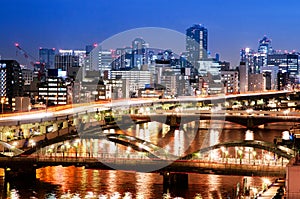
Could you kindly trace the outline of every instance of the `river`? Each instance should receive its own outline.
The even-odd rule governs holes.
[[[242,185],[244,179],[247,178],[247,186],[252,187],[256,187],[259,191],[262,187],[266,179],[272,182],[275,178],[215,175],[211,174],[189,174],[188,180],[189,184],[187,188],[173,187],[168,188],[163,186],[163,179],[161,175],[157,173],[144,173],[129,171],[105,171],[93,169],[86,169],[82,167],[65,167],[57,166],[42,168],[37,170],[37,180],[33,181],[29,181],[25,180],[9,182],[5,182],[3,170],[0,174],[1,177],[0,182],[1,198],[8,198],[12,199],[21,198],[46,198],[48,199],[61,198],[137,198],[141,199],[174,198],[196,199],[203,198],[232,198],[236,192],[238,187]],[[116,130],[116,133],[124,133],[148,140],[163,147],[168,147],[173,154],[186,154],[202,147],[214,144],[231,141],[244,140],[246,135],[246,129],[236,125],[226,124],[221,128],[217,128],[208,130],[207,124],[200,123],[200,126],[194,124],[185,126],[182,130],[175,130],[174,134],[169,135],[169,129],[154,122],[146,124],[140,124],[134,127],[124,130]],[[257,129],[250,133],[250,136],[256,140],[272,142],[275,136],[281,136],[282,131],[289,128],[289,124],[278,126],[271,126],[270,129]],[[184,133],[184,135],[175,135],[178,133]],[[122,151],[122,146],[118,150]],[[193,131],[197,126],[197,130]],[[174,138],[177,136],[181,138]]]

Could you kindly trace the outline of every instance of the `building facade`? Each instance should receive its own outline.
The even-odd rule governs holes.
[[[289,78],[291,84],[295,83],[299,83],[298,74],[299,76],[299,56],[296,54],[291,54],[286,53],[282,54],[277,54],[269,55],[268,58],[267,65],[271,67],[278,67],[278,70],[282,71],[280,72],[283,73],[287,73],[287,75]]]
[[[73,94],[72,90],[72,86],[71,82],[66,81],[60,77],[48,77],[45,82],[40,83],[38,87],[38,97],[47,105],[45,106],[58,105],[63,105],[72,103],[72,94]]]
[[[138,90],[141,89],[145,88],[145,85],[150,84],[152,81],[152,77],[149,71],[131,70],[129,71],[111,71],[111,75],[112,79],[121,79],[128,80],[128,88],[125,89],[133,94],[134,92],[136,96],[138,94]]]
[[[186,42],[187,60],[194,66],[196,66],[197,62],[197,61],[207,58],[208,44],[208,30],[204,26],[197,24],[186,30]]]
[[[0,85],[0,95],[2,108],[2,112],[6,110],[7,111],[13,111],[15,108],[15,98],[18,97],[23,96],[23,84],[22,71],[20,66],[18,62],[14,60],[0,60],[0,80],[1,78]]]
[[[45,64],[46,69],[54,69],[55,67],[55,48],[50,49],[46,48],[40,48],[39,51],[39,60],[40,62]]]
[[[237,70],[229,70],[225,71],[221,71],[221,80],[224,85],[224,93],[227,94],[235,94],[239,92],[239,74]]]

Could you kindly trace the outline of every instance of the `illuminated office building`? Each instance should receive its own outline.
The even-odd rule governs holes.
[[[55,48],[50,49],[46,48],[40,48],[39,51],[39,60],[40,62],[45,64],[46,69],[54,69],[55,67]]]
[[[2,106],[4,110],[8,110],[10,111],[14,110],[15,104],[15,98],[21,96],[23,96],[23,84],[22,73],[21,68],[18,62],[14,60],[0,60],[0,92],[1,106]]]
[[[72,90],[72,86],[71,82],[66,81],[62,78],[61,77],[57,77],[51,76],[53,77],[48,77],[45,82],[40,83],[38,87],[38,96],[47,106],[54,105],[63,105],[72,103],[72,98],[73,94]]]
[[[197,24],[186,30],[186,42],[187,60],[195,67],[197,63],[199,60],[207,58],[208,44],[208,30],[204,26]]]
[[[286,73],[290,81],[290,83],[299,83],[299,76],[298,78],[299,72],[299,65],[298,61],[299,57],[297,54],[290,54],[287,53],[283,54],[276,54],[268,55],[268,59],[267,64],[269,67],[278,67],[278,70],[282,72],[280,73]]]

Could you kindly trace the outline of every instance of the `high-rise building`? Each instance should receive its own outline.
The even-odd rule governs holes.
[[[118,70],[131,69],[132,67],[132,48],[130,47],[127,47],[123,48],[117,48],[114,52],[112,66],[112,70]]]
[[[112,57],[113,55],[111,50],[102,49],[102,46],[98,46],[92,50],[89,54],[87,58],[87,61],[85,66],[85,70],[88,71],[98,71],[100,76],[104,76],[104,71],[110,71],[112,67],[111,68],[112,62]]]
[[[256,52],[253,50],[249,48],[242,49],[240,53],[241,58],[240,62],[245,62],[248,69],[249,74],[258,74],[262,73],[262,67],[268,66],[267,65],[267,59],[268,55],[272,55],[274,52],[274,51],[271,45],[271,40],[265,36],[260,40],[259,39],[258,51]]]
[[[39,60],[40,62],[45,64],[46,69],[54,69],[55,67],[55,48],[50,49],[44,48],[40,48],[39,51]]]
[[[271,45],[271,40],[265,36],[259,41],[258,51],[255,55],[255,68],[256,70],[254,72],[255,74],[262,73],[262,67],[268,66],[267,65],[267,56],[273,54],[274,52]]]
[[[70,77],[75,78],[80,67],[84,65],[84,59],[86,55],[86,51],[80,50],[59,50],[59,53],[55,55],[55,69],[57,69],[61,71],[66,71],[66,74]]]
[[[265,74],[261,73],[259,74],[249,74],[248,91],[255,91],[253,92],[261,91],[265,91],[266,89],[266,79]]]
[[[145,88],[145,85],[151,83],[151,75],[149,71],[131,70],[127,71],[112,71],[111,79],[124,79],[128,80],[129,88],[125,89],[128,90],[130,92],[135,92],[137,93],[139,89],[141,89]]]
[[[18,62],[14,60],[0,60],[0,80],[1,78],[0,85],[0,95],[2,107],[2,110],[10,110],[10,111],[14,110],[15,104],[15,98],[21,96],[23,96],[23,84],[22,73],[21,68]]]
[[[258,69],[257,67],[256,69],[255,59],[256,61],[256,56],[254,50],[253,50],[249,48],[245,48],[240,51],[240,62],[243,62],[247,68],[248,73],[251,74],[255,74]]]
[[[278,80],[277,76],[279,71],[279,67],[277,66],[264,66],[261,68],[261,72],[267,74],[265,73],[269,73],[270,77],[270,89],[266,89],[269,90],[277,90],[278,88],[278,84],[277,80]]]
[[[296,54],[290,54],[287,53],[283,54],[276,54],[268,55],[268,58],[267,65],[271,67],[276,65],[281,73],[287,73],[287,75],[292,83],[298,83],[299,79],[297,79],[299,74],[299,64],[298,59],[299,61],[299,56]]]
[[[248,68],[245,62],[240,62],[239,69],[239,76],[240,88],[240,92],[244,93],[247,92],[248,92]]]
[[[40,83],[38,87],[38,94],[39,98],[43,100],[46,105],[61,105],[68,104],[72,103],[72,88],[71,83],[64,80],[60,77],[48,77],[45,82]]]
[[[238,93],[239,83],[238,85],[239,74],[237,70],[222,70],[221,73],[221,79],[224,84],[224,93],[227,94],[233,94]]]
[[[147,57],[148,53],[147,52],[147,48],[149,48],[149,44],[145,42],[142,38],[137,38],[133,40],[132,45],[132,61],[131,65],[133,68],[136,67],[140,69],[142,65],[146,64],[147,62]]]
[[[195,68],[197,61],[207,58],[208,44],[208,33],[207,28],[201,25],[197,24],[186,30],[186,43],[187,59]]]
[[[59,69],[63,71],[66,71],[73,66],[74,58],[73,54],[73,50],[59,50],[59,53],[55,55],[55,69]]]
[[[267,55],[267,54],[271,54],[273,53],[273,49],[271,45],[271,40],[265,36],[259,41],[258,53],[263,53]]]
[[[86,45],[85,52],[86,50],[86,55],[89,55],[92,50],[98,46],[99,45],[95,43],[92,45]]]

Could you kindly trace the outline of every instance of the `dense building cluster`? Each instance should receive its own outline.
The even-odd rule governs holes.
[[[257,51],[249,48],[242,49],[240,53],[240,65],[232,69],[229,62],[221,61],[218,53],[212,57],[208,49],[208,29],[202,25],[196,24],[186,29],[186,51],[177,56],[171,49],[160,49],[152,48],[150,44],[141,38],[133,38],[131,46],[113,49],[105,49],[101,46],[96,44],[86,46],[85,50],[57,50],[53,48],[39,48],[39,58],[34,62],[30,62],[30,66],[22,67],[16,60],[0,60],[0,95],[2,107],[2,112],[9,111],[21,111],[54,105],[62,105],[76,103],[125,98],[145,97],[168,98],[179,96],[202,96],[218,94],[234,94],[240,92],[293,89],[299,84],[299,67],[298,62],[299,54],[295,52],[289,53],[274,50],[271,45],[271,40],[265,36],[259,41]],[[16,47],[28,58],[28,57],[17,43]]]

